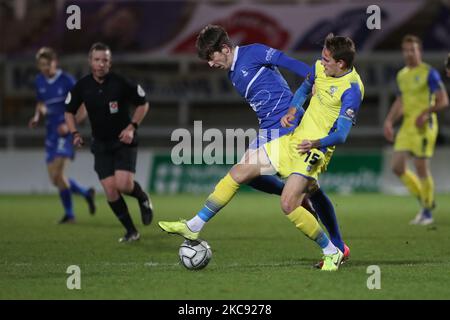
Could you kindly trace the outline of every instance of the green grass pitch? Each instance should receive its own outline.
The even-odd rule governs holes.
[[[435,212],[436,225],[427,227],[407,225],[419,209],[413,197],[366,194],[345,196],[329,195],[336,207],[343,235],[351,250],[351,260],[335,273],[326,273],[313,269],[311,265],[321,257],[319,248],[299,232],[281,213],[278,197],[254,193],[240,194],[208,224],[201,235],[212,247],[213,257],[209,265],[201,271],[188,271],[178,263],[178,248],[182,241],[180,237],[166,234],[157,227],[157,221],[191,217],[202,205],[205,197],[188,195],[154,196],[155,220],[150,226],[142,226],[137,205],[132,197],[126,199],[142,237],[138,243],[120,244],[116,241],[124,233],[103,197],[97,197],[98,213],[90,217],[83,199],[75,198],[77,225],[55,225],[61,213],[58,196],[0,196],[0,299],[166,299],[170,300],[199,299],[283,299],[450,299],[450,197],[443,195],[437,197],[438,206]],[[66,286],[69,265],[78,265],[81,270],[81,290],[69,290]],[[367,267],[371,265],[378,265],[381,271],[381,289],[369,290]]]

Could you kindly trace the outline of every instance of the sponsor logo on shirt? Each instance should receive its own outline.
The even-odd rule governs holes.
[[[333,95],[337,90],[338,88],[335,86],[330,86],[330,88],[329,93],[332,97]]]
[[[345,113],[349,118],[353,120],[355,116],[354,110],[352,109],[347,109],[345,112]]]
[[[268,62],[270,62],[275,52],[275,49],[271,48],[267,50],[266,51],[266,55],[265,60]]]
[[[140,97],[145,97],[145,93],[146,94],[142,87],[139,85],[137,87],[137,92]]]

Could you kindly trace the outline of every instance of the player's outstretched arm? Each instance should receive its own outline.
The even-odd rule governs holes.
[[[422,112],[416,119],[416,127],[422,127],[429,118],[432,113],[439,112],[443,110],[449,106],[449,99],[445,87],[437,70],[433,69],[430,72],[428,79],[428,83],[430,90],[434,93],[435,97],[435,104],[431,106]]]
[[[303,82],[302,84],[296,91],[291,102],[291,106],[295,106],[298,110],[302,109],[305,102],[307,98],[312,92],[313,84],[314,84],[310,77],[308,76]]]
[[[433,106],[430,110],[430,112],[438,112],[443,110],[449,107],[449,98],[444,86],[442,84],[442,88],[435,93],[436,97],[436,101],[435,106]]]
[[[76,125],[76,121],[75,116],[73,113],[69,112],[65,112],[65,121],[70,133],[73,135],[73,144],[78,147],[81,147],[84,143],[83,139],[81,135],[77,130]]]

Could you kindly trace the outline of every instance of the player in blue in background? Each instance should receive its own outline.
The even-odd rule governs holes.
[[[58,68],[57,56],[53,49],[47,47],[43,47],[37,51],[36,57],[37,65],[40,72],[35,81],[37,102],[34,116],[29,120],[29,128],[35,128],[42,116],[46,116],[46,137],[45,141],[46,151],[46,162],[50,180],[58,189],[65,213],[59,223],[71,223],[75,222],[75,218],[72,201],[72,193],[82,195],[88,203],[90,213],[94,214],[96,209],[94,200],[95,192],[94,188],[86,188],[80,185],[72,178],[67,178],[64,173],[68,160],[74,158],[74,148],[72,142],[72,136],[69,132],[64,118],[65,106],[64,102],[67,95],[70,90],[75,84],[75,80],[72,76]],[[81,121],[87,116],[84,107],[78,115],[78,121]]]
[[[210,219],[229,202],[242,184],[246,183],[259,190],[270,193],[281,195],[285,183],[272,174],[270,164],[263,164],[269,170],[265,172],[260,172],[260,166],[255,165],[261,158],[259,153],[264,151],[262,147],[265,143],[294,131],[304,113],[303,108],[297,112],[293,120],[294,126],[285,128],[281,124],[281,119],[290,107],[293,95],[286,81],[279,71],[278,66],[284,68],[305,79],[312,72],[312,68],[306,64],[288,56],[281,51],[261,44],[254,44],[243,46],[234,46],[223,27],[214,25],[208,25],[199,34],[196,44],[199,56],[203,60],[207,61],[210,67],[219,69],[228,70],[228,75],[234,87],[256,113],[260,128],[259,136],[251,144],[240,162],[232,167],[228,174],[217,184],[214,191],[208,198],[203,208],[191,220],[172,222],[162,221],[158,223],[162,229],[170,233],[178,234],[188,239],[197,239],[201,230]],[[342,240],[334,210],[329,199],[319,187],[310,198],[318,216],[324,222],[334,244],[348,257],[349,251]],[[306,206],[304,201],[301,206]]]

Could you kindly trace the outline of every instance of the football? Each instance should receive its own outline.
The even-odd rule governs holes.
[[[179,252],[179,257],[181,262],[183,266],[190,270],[197,270],[202,269],[207,266],[212,257],[212,253],[211,248],[205,240],[199,239],[197,240],[186,240],[180,245]]]

